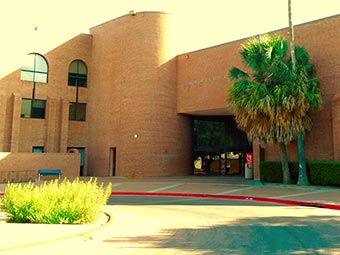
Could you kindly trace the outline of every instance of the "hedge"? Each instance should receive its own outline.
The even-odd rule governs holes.
[[[309,180],[311,184],[315,185],[334,186],[340,186],[340,161],[306,161],[307,175]],[[281,162],[271,161],[261,161],[260,164],[260,175],[261,181],[266,182],[282,183],[283,181]],[[289,162],[289,167],[291,175],[292,183],[297,183],[298,177],[298,162]]]

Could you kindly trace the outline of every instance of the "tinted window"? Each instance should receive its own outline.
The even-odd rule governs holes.
[[[21,116],[23,118],[37,118],[44,119],[45,117],[46,105],[46,101],[44,100],[38,100],[26,99],[22,99],[22,103]]]
[[[87,87],[87,68],[84,62],[83,62],[79,60],[75,60],[70,64],[69,68],[68,81],[68,85],[71,86]]]
[[[86,119],[86,104],[84,103],[70,103],[69,110],[69,120],[76,121],[85,121]]]

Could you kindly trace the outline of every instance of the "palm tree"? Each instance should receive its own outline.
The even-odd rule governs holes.
[[[303,138],[303,131],[301,130],[298,134],[297,140],[299,168],[298,178],[298,182],[296,182],[300,185],[310,185],[307,175],[304,147]],[[289,24],[290,46],[290,50],[292,65],[292,71],[295,72],[296,70],[296,62],[295,53],[294,30],[292,20],[292,13],[291,0],[288,0],[288,16]]]
[[[243,45],[240,51],[242,58],[245,63],[251,70],[251,76],[246,72],[234,67],[229,72],[231,79],[235,82],[230,86],[228,99],[235,111],[235,119],[239,127],[246,132],[250,140],[259,142],[262,147],[268,144],[275,143],[279,144],[281,149],[281,158],[284,183],[291,183],[286,146],[288,144],[297,137],[299,131],[310,129],[311,123],[306,113],[317,102],[319,102],[317,80],[309,78],[313,71],[313,65],[309,63],[309,54],[301,47],[295,47],[296,57],[297,61],[296,66],[296,72],[292,72],[292,62],[287,53],[289,48],[287,41],[278,36],[273,37],[263,36],[262,37],[250,39],[247,44]]]

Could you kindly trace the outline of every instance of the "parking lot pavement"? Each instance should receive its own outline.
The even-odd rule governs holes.
[[[255,185],[252,180],[247,180],[239,176],[214,177],[210,176],[188,176],[180,177],[140,178],[134,179],[113,177],[97,178],[98,183],[111,184],[113,194],[104,210],[109,214],[95,224],[81,225],[55,225],[15,224],[7,223],[5,215],[0,213],[1,236],[0,240],[0,254],[12,255],[17,254],[66,254],[70,253],[97,254],[212,254],[294,254],[300,253],[307,254],[340,254],[340,244],[336,234],[340,232],[340,210],[330,210],[318,207],[324,203],[340,207],[340,189],[335,187],[305,186],[273,184]],[[277,204],[272,201],[301,201],[298,203]],[[5,192],[6,185],[0,183],[0,192]],[[288,242],[277,242],[277,237],[285,238]],[[90,178],[82,177],[85,182]],[[309,205],[303,207],[296,205]]]
[[[27,254],[37,255],[44,254],[83,254],[87,255],[108,254],[131,255],[135,254],[156,255],[161,254],[170,255],[179,254],[184,255],[261,254],[340,254],[340,242],[338,235],[340,228],[340,211],[316,208],[257,203],[250,201],[235,201],[197,198],[159,197],[121,197],[113,196],[103,210],[110,215],[110,219],[94,225],[79,225],[75,226],[65,225],[9,224],[3,223],[1,230],[0,254],[12,255]]]

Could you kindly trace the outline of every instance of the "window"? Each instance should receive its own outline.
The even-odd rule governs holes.
[[[22,103],[21,116],[23,118],[35,118],[44,119],[45,117],[46,101],[44,100],[24,99],[22,99]]]
[[[80,60],[75,60],[70,64],[69,68],[68,81],[68,85],[71,86],[83,87],[87,87],[87,68],[85,64],[85,63]]]
[[[32,148],[32,152],[35,153],[43,153],[44,151],[44,147],[40,146],[33,146]]]
[[[26,58],[24,64],[21,69],[21,80],[35,82],[47,83],[48,71],[48,66],[46,61],[44,57],[40,55],[35,53],[30,53]]]
[[[85,121],[86,119],[86,104],[84,103],[70,103],[69,108],[69,120],[76,121]]]

